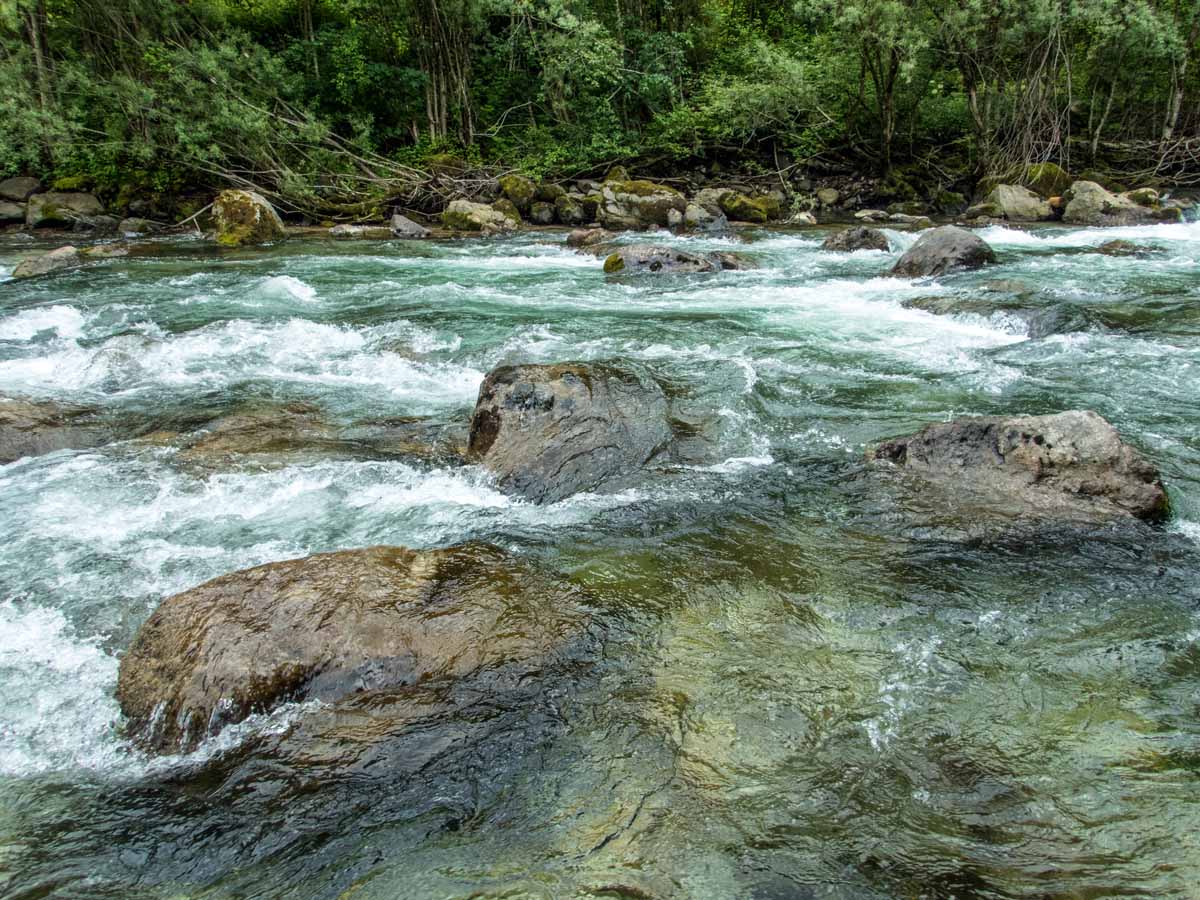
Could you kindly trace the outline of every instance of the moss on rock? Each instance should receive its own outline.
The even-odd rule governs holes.
[[[286,230],[278,214],[267,200],[255,192],[235,189],[221,192],[213,203],[213,216],[216,227],[216,240],[222,245],[232,247],[265,243],[286,238]]]
[[[500,177],[498,182],[504,197],[508,200],[522,213],[527,212],[538,193],[538,187],[530,178],[514,173]]]
[[[1070,187],[1071,181],[1070,176],[1063,168],[1052,162],[1044,162],[1028,166],[1022,184],[1035,192],[1045,199],[1061,195]]]

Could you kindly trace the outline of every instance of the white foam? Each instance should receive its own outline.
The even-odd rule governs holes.
[[[61,338],[77,338],[82,335],[85,318],[77,309],[63,305],[53,306],[28,309],[0,319],[0,340],[17,341],[29,341],[41,333],[50,332]]]
[[[258,292],[274,299],[294,299],[306,303],[314,303],[317,299],[317,290],[301,280],[289,275],[280,275],[267,278],[258,284]]]
[[[1115,239],[1132,240],[1146,240],[1156,242],[1177,242],[1200,243],[1200,222],[1186,222],[1099,228],[1091,227],[1069,230],[1061,228],[1045,228],[1033,230],[1025,230],[1002,225],[989,226],[977,232],[982,239],[995,246],[1062,248],[1082,248],[1093,247]]]

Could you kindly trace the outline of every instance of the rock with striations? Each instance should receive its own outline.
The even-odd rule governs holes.
[[[535,503],[552,503],[578,492],[596,489],[617,478],[630,475],[666,450],[672,438],[668,401],[660,384],[638,370],[597,363],[567,363],[563,364],[504,366],[491,371],[483,381],[471,422],[468,453],[496,476],[498,486],[506,492]]]
[[[830,251],[849,252],[864,250],[888,251],[890,246],[887,236],[878,229],[861,226],[855,226],[829,235],[821,245],[821,249]]]
[[[289,701],[317,700],[329,703],[374,692],[400,703],[418,685],[451,684],[502,669],[533,676],[546,660],[585,628],[588,620],[574,589],[551,579],[526,562],[491,546],[469,544],[436,550],[415,551],[399,547],[379,547],[330,553],[264,565],[223,576],[165,600],[141,627],[121,662],[116,694],[134,741],[155,752],[187,752],[228,726]],[[420,694],[409,701],[417,712]]]
[[[0,181],[0,198],[16,202],[25,202],[32,196],[45,190],[44,186],[38,179],[27,176],[18,176]]]
[[[87,220],[103,214],[104,207],[94,195],[86,193],[64,192],[47,192],[32,195],[27,202],[26,211],[26,226],[31,227],[61,227],[70,226],[81,220]]]
[[[267,200],[256,192],[236,189],[222,191],[213,202],[212,214],[216,229],[216,240],[223,245],[232,247],[261,244],[281,240],[286,237],[285,227],[277,212]]]
[[[392,215],[390,223],[390,231],[394,237],[412,239],[428,238],[431,233],[429,229],[397,212]]]
[[[1100,520],[1129,516],[1148,521],[1160,520],[1168,514],[1168,497],[1156,469],[1136,450],[1123,442],[1115,427],[1092,411],[1070,411],[1052,415],[1003,417],[972,417],[929,426],[914,435],[885,442],[870,452],[875,459],[890,461],[926,480],[946,487],[956,503],[971,504],[974,500],[1016,515],[1041,515]]]
[[[113,429],[92,410],[53,403],[0,397],[0,464],[5,464],[21,458],[38,456],[63,449],[87,449],[103,445],[115,439]]]
[[[978,268],[995,261],[995,254],[988,244],[972,232],[957,226],[942,226],[927,231],[904,253],[892,270],[891,274],[904,277],[921,277],[941,275],[957,271]]]

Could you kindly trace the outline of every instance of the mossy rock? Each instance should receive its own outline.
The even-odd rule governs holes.
[[[951,215],[960,213],[967,207],[967,200],[965,196],[958,192],[948,190],[944,190],[939,192],[935,200],[935,205],[942,213]]]
[[[511,220],[515,224],[520,224],[521,220],[521,213],[517,205],[509,199],[505,198],[501,198],[492,204],[492,208],[499,212]]]
[[[527,212],[538,193],[538,187],[531,179],[515,173],[503,176],[498,179],[499,186],[505,197],[522,213]]]
[[[624,259],[620,253],[611,253],[605,260],[603,266],[603,271],[607,274],[614,274],[623,271],[625,267],[625,263]]]
[[[609,171],[605,177],[604,182],[627,182],[631,180],[628,172],[624,166],[614,166]]]
[[[882,183],[878,186],[877,191],[878,196],[896,202],[920,200],[920,194],[914,186],[909,176],[899,169],[893,169]]]
[[[920,216],[924,216],[928,214],[929,210],[928,204],[919,200],[906,200],[892,203],[888,205],[886,210],[889,215]]]
[[[618,182],[606,180],[606,187],[611,188],[614,192],[627,194],[640,197],[648,197],[660,194],[669,194],[679,197],[684,196],[677,190],[668,186],[646,180],[627,180]]]
[[[447,209],[442,214],[443,226],[452,231],[461,231],[476,232],[482,230],[482,223],[464,211]]]
[[[94,186],[94,181],[91,176],[83,175],[74,175],[56,178],[52,184],[52,190],[62,192],[71,192],[88,191]]]
[[[551,204],[555,204],[559,198],[567,196],[567,191],[560,185],[548,182],[542,182],[537,187],[535,200]]]
[[[772,219],[779,218],[782,211],[782,206],[778,199],[769,195],[753,197],[734,191],[732,191],[720,197],[719,204],[721,209],[730,220],[763,224]]]
[[[561,224],[573,226],[578,226],[590,221],[585,210],[583,202],[565,194],[556,199],[553,205],[556,217]]]
[[[1160,203],[1159,192],[1151,188],[1140,188],[1126,192],[1125,196],[1135,203],[1141,206],[1153,208],[1159,207]]]
[[[1049,162],[1044,162],[1031,165],[1027,167],[1022,183],[1045,199],[1062,195],[1069,187],[1072,180],[1066,171],[1055,163]]]
[[[603,201],[603,197],[600,194],[592,193],[585,196],[580,202],[584,211],[585,223],[596,221],[599,208]]]
[[[1088,181],[1099,185],[1111,193],[1121,193],[1127,190],[1127,186],[1115,180],[1109,176],[1097,170],[1086,170],[1078,175],[1073,181]]]
[[[235,189],[221,192],[213,203],[213,216],[216,227],[216,240],[223,245],[231,247],[264,243],[283,239],[286,235],[285,227],[277,212],[265,198],[255,192]]]

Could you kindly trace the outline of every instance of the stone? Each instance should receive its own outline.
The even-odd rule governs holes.
[[[77,267],[83,263],[83,259],[78,248],[71,246],[64,246],[40,255],[22,258],[13,269],[11,277],[17,279],[45,275],[62,269]]]
[[[672,208],[667,212],[668,227],[672,229],[677,229],[682,227],[684,222],[684,213],[683,213],[676,209]]]
[[[135,217],[127,217],[119,222],[116,231],[122,235],[133,235],[152,234],[162,231],[163,225],[145,218]]]
[[[916,200],[908,200],[904,201],[899,201],[889,204],[886,210],[890,217],[900,216],[915,217],[925,217],[929,212],[929,207],[926,203]]]
[[[727,230],[728,226],[728,220],[724,213],[718,207],[715,213],[703,205],[694,203],[688,203],[683,214],[683,226],[690,230],[716,232]]]
[[[565,194],[554,200],[554,212],[557,219],[561,224],[569,226],[577,226],[585,224],[589,221],[584,205],[580,199]]]
[[[18,222],[24,222],[26,218],[26,205],[22,203],[5,200],[0,200],[0,224],[4,224]]]
[[[221,192],[214,201],[212,211],[216,232],[216,240],[224,246],[233,247],[262,244],[284,239],[286,235],[284,224],[275,209],[266,199],[256,192],[237,189],[229,189]]]
[[[1129,516],[1149,521],[1159,521],[1169,513],[1168,497],[1156,469],[1135,449],[1123,442],[1115,427],[1094,412],[1078,410],[1043,416],[971,417],[926,427],[916,434],[882,443],[869,454],[876,460],[887,460],[928,481],[944,485],[957,501],[979,500],[1013,513],[1103,519]]]
[[[555,207],[550,203],[542,201],[536,201],[531,204],[529,212],[529,218],[532,223],[539,225],[550,225],[554,223],[555,217]]]
[[[6,464],[22,458],[33,457],[64,449],[90,449],[110,442],[115,439],[113,431],[93,410],[47,402],[40,402],[11,398],[0,398],[0,464]]]
[[[382,226],[339,224],[329,229],[328,234],[331,239],[338,240],[364,239],[375,240],[389,239],[393,236],[390,227]]]
[[[644,229],[654,225],[665,227],[669,222],[669,214],[672,209],[683,214],[688,203],[682,194],[673,188],[647,181],[626,181],[609,179],[603,186],[596,217],[600,224],[609,229]]]
[[[1049,162],[1028,165],[1022,183],[1045,199],[1060,195],[1068,189],[1071,183],[1070,177],[1066,171],[1057,164]]]
[[[484,379],[472,417],[468,453],[495,476],[499,489],[534,503],[553,503],[580,491],[596,490],[614,479],[631,475],[668,449],[672,437],[668,402],[661,385],[639,370],[598,363],[567,363],[563,364],[506,366],[493,370]]]
[[[721,209],[730,220],[762,224],[779,217],[781,210],[778,200],[769,196],[751,197],[736,191],[729,191],[722,196],[719,204]]]
[[[1183,220],[1181,211],[1174,208],[1164,208],[1159,204],[1156,192],[1135,191],[1122,194],[1113,194],[1097,183],[1088,181],[1076,181],[1063,196],[1065,201],[1063,221],[1071,224],[1105,226],[1120,226],[1160,222],[1177,222]]]
[[[889,214],[883,210],[867,209],[854,213],[854,218],[861,221],[874,222],[884,222],[889,218]]]
[[[821,205],[827,208],[836,206],[841,196],[840,192],[833,188],[823,188],[816,191],[816,196]]]
[[[161,753],[186,752],[235,723],[289,701],[317,700],[327,704],[372,693],[403,703],[404,693],[417,685],[450,684],[488,672],[511,670],[516,677],[534,677],[543,661],[584,629],[589,619],[579,602],[577,589],[549,577],[524,560],[489,545],[469,544],[434,550],[378,547],[321,554],[259,566],[225,575],[164,600],[140,628],[120,663],[116,694],[131,739],[144,749]]]
[[[995,261],[994,251],[986,242],[968,230],[955,226],[941,226],[925,231],[921,236],[903,255],[892,269],[891,274],[904,277],[922,277],[940,275],[966,269],[975,269]]]
[[[519,223],[513,216],[486,204],[459,199],[451,202],[442,215],[443,224],[449,229],[457,231],[492,233],[510,231],[518,227]]]
[[[93,194],[69,192],[47,192],[32,195],[27,202],[26,211],[26,223],[27,227],[69,226],[82,218],[98,216],[104,212],[103,206]]]
[[[45,191],[44,187],[38,179],[26,176],[18,176],[0,181],[0,199],[18,202],[25,202],[33,195]]]
[[[793,226],[814,226],[818,224],[816,217],[813,213],[805,211],[801,211],[795,213],[787,219],[786,224]]]
[[[860,250],[871,250],[887,252],[890,248],[890,244],[885,234],[877,229],[860,226],[855,226],[829,235],[821,245],[821,249],[830,251],[849,252]]]
[[[697,254],[667,246],[646,244],[634,244],[619,247],[604,260],[604,271],[608,274],[625,273],[692,273],[715,272],[721,270],[722,264],[710,255]]]
[[[921,215],[913,215],[901,213],[893,213],[888,216],[889,222],[908,226],[919,229],[929,228],[933,227],[933,222],[929,217]]]
[[[628,172],[626,168],[618,165],[611,168],[605,177],[604,182],[627,182],[631,180]]]
[[[578,249],[594,246],[610,240],[614,237],[613,233],[603,228],[594,227],[590,228],[575,229],[568,234],[566,241],[567,246]]]
[[[394,212],[390,221],[390,229],[392,236],[399,238],[418,239],[429,237],[431,233],[429,229],[415,222],[402,214]]]
[[[499,178],[498,183],[505,198],[512,202],[519,212],[523,214],[528,213],[533,202],[538,192],[538,185],[530,179],[519,174],[513,173]]]
[[[992,208],[995,212],[985,213],[1016,222],[1026,222],[1047,221],[1055,218],[1051,204],[1027,188],[1016,185],[1001,184],[994,187],[985,200],[985,205]]]

